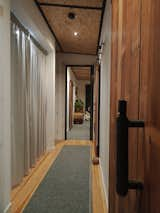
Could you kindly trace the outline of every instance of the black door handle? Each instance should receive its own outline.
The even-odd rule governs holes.
[[[128,180],[128,128],[133,127],[138,128],[143,128],[144,126],[144,121],[132,121],[128,120],[126,113],[127,111],[127,102],[124,100],[120,100],[119,103],[118,109],[119,113],[117,119],[117,160],[116,158],[117,164],[117,172],[116,170],[117,175],[116,188],[118,195],[122,196],[126,196],[128,194],[128,190],[131,189],[138,190],[142,190],[143,188],[143,184],[139,182],[135,181],[132,181]]]

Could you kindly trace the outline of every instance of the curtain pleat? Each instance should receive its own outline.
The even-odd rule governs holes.
[[[11,27],[11,58],[12,62],[11,85],[11,92],[12,94],[11,105],[12,127],[11,125],[12,133],[12,186],[16,185],[21,181],[24,176],[28,174],[30,168],[34,166],[37,160],[45,153],[46,149],[46,105],[47,101],[46,80],[46,57],[35,45],[28,37],[25,33],[21,31],[16,24],[12,22]]]

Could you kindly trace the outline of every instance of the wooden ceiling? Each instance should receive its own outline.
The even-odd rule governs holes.
[[[90,81],[90,69],[92,68],[88,67],[82,67],[84,66],[80,67],[72,67],[72,71],[74,74],[77,80],[85,80]]]
[[[72,5],[81,6],[96,7],[102,7],[103,5],[103,1],[101,0],[39,0],[39,3],[43,3],[58,4],[65,5],[69,5],[74,6]]]
[[[49,28],[56,39],[60,51],[66,53],[72,53],[87,54],[96,55],[97,53],[101,30],[104,11],[106,0],[35,0],[38,7]],[[73,19],[68,18],[69,13],[75,13],[75,18]],[[74,35],[76,31],[77,35]]]

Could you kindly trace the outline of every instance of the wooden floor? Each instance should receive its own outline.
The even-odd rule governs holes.
[[[89,141],[63,141],[59,143],[58,142],[55,149],[51,152],[47,154],[37,162],[36,166],[30,171],[28,176],[25,177],[20,185],[13,189],[11,194],[12,204],[11,213],[21,213],[31,198],[37,188],[45,176],[47,172],[63,147],[65,145],[91,145],[92,147],[92,156],[94,156],[94,151],[92,143]],[[100,169],[99,165],[92,165],[92,197],[93,213],[107,213],[107,208],[106,208],[104,192],[102,186],[102,181],[100,173]]]

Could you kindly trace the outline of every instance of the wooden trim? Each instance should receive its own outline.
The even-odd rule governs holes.
[[[91,99],[92,97],[91,102],[91,106],[92,104],[91,108],[91,112],[90,125],[90,140],[93,140],[93,130],[94,124],[93,123],[94,117],[93,119],[94,113],[93,115],[94,107],[94,65],[92,65],[91,68],[90,77],[91,91]]]
[[[98,39],[97,49],[96,53],[98,54],[99,47],[101,35],[102,31],[103,21],[105,9],[107,0],[103,0],[102,14],[101,15],[100,27]]]
[[[71,64],[73,65],[68,64],[65,66],[70,67],[91,67],[95,65],[82,65],[84,64],[80,65],[75,65]]]
[[[97,54],[93,54],[85,53],[71,52],[67,52],[65,51],[66,52],[61,52],[57,50],[57,53],[60,54],[70,54],[81,55],[85,55],[89,56],[87,55],[92,56],[97,56]]]
[[[117,60],[111,60],[111,79],[110,86],[111,84],[110,99],[110,139],[109,166],[109,213],[116,213],[117,211],[117,207],[118,203],[115,192],[116,192],[116,185],[115,187],[116,179],[116,168],[115,161],[116,157],[115,146],[116,137],[115,133],[112,129],[116,129],[115,122],[114,118],[115,119],[117,111],[117,101],[116,103],[117,97],[117,93],[116,89],[117,87],[118,69],[118,65]],[[115,37],[118,36],[118,26],[119,22],[118,21],[119,11],[118,4],[118,0],[114,0],[116,1],[112,1],[112,9],[111,7],[112,13],[112,24],[111,28],[112,36],[111,40],[112,44],[111,51],[111,59],[116,58],[118,58],[118,39]]]
[[[39,10],[39,11],[44,19],[44,20],[46,23],[50,31],[57,43],[61,51],[63,51],[63,49],[55,34],[47,19],[40,5],[37,0],[34,0],[35,3]]]
[[[87,53],[73,52],[67,52],[65,51],[62,53],[67,54],[71,54],[84,55],[97,56],[97,54],[91,54]]]
[[[99,94],[98,101],[98,145],[97,149],[98,157],[100,157],[100,110],[101,96],[101,65],[99,65],[99,83],[98,96]]]

